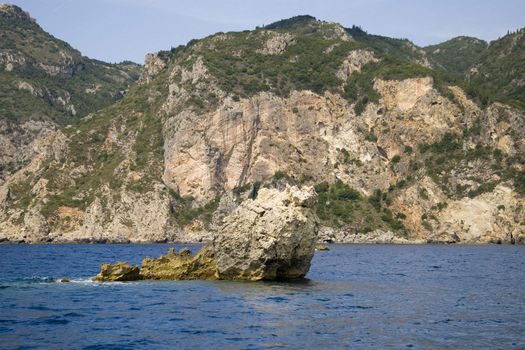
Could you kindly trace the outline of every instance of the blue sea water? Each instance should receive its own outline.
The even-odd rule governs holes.
[[[337,349],[341,348],[364,349],[525,349],[525,246],[454,246],[332,245],[330,252],[316,252],[307,281],[298,283],[262,283],[188,281],[138,282],[103,284],[89,281],[98,272],[100,263],[122,260],[138,264],[142,257],[163,255],[171,245],[0,245],[0,349]],[[72,283],[59,283],[61,277],[72,278]]]

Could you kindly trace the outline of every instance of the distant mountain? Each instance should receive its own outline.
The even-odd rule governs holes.
[[[462,78],[466,76],[470,70],[472,68],[479,62],[481,55],[488,47],[488,43],[482,40],[470,37],[457,37],[437,45],[429,46],[424,48],[425,53],[434,67],[442,69],[452,74],[457,77]]]
[[[473,38],[458,38],[436,46],[423,49],[406,40],[373,35],[357,27],[348,28],[308,16],[297,16],[250,31],[219,33],[177,48],[148,55],[140,77],[120,100],[77,120],[65,111],[56,120],[67,123],[44,128],[33,119],[30,130],[41,130],[25,150],[17,168],[8,169],[0,186],[0,239],[11,241],[141,242],[207,239],[241,202],[256,197],[259,187],[285,188],[288,184],[314,187],[319,196],[316,209],[320,220],[322,239],[344,242],[412,242],[525,243],[525,142],[525,118],[513,86],[519,86],[524,62],[519,59],[519,34],[488,44]],[[89,70],[72,65],[49,71],[52,64],[33,59],[36,71],[43,71],[52,79],[71,80]],[[7,129],[4,133],[18,142],[24,137]],[[31,110],[38,115],[43,109],[37,104]],[[35,42],[28,47],[30,53],[39,45]],[[109,67],[122,73],[122,66]],[[38,86],[45,90],[52,82]]]
[[[477,97],[483,105],[498,101],[503,102],[521,109],[525,111],[525,52],[525,27],[514,33],[510,33],[502,38],[488,43],[475,38],[459,37],[440,44],[424,48],[430,61],[434,66],[454,75],[459,79],[466,81],[465,88],[472,97]]]

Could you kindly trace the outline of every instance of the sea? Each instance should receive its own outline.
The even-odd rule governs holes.
[[[139,264],[143,257],[164,255],[171,246],[180,249],[182,245],[163,244],[139,245],[19,245],[1,244],[0,249],[0,349],[525,349],[525,246],[497,245],[474,246],[458,245],[330,245],[330,251],[316,251],[307,279],[295,282],[163,281],[146,281],[122,283],[97,283],[90,279],[99,272],[100,264],[120,260]],[[72,279],[69,283],[60,282],[62,278]],[[192,244],[189,248],[195,251],[200,247]]]

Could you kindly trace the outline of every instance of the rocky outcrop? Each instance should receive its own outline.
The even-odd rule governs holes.
[[[344,60],[342,65],[336,74],[338,78],[345,82],[348,80],[349,76],[355,72],[360,72],[363,66],[371,62],[378,62],[378,59],[374,56],[373,52],[366,50],[354,50],[349,53],[348,57]]]
[[[154,77],[167,66],[166,62],[160,57],[158,53],[152,53],[146,55],[144,61],[145,61],[144,66],[140,78],[140,82],[145,83],[149,82]]]
[[[21,101],[2,110],[9,111],[45,101],[70,125],[59,126],[51,116],[37,114],[0,117],[0,226],[0,240],[34,242],[87,242],[212,241],[225,222],[235,232],[237,223],[226,216],[238,210],[253,218],[255,226],[271,217],[265,210],[261,219],[242,203],[252,203],[259,186],[283,189],[286,183],[335,188],[337,183],[351,188],[339,199],[334,192],[319,192],[324,199],[318,211],[324,226],[321,240],[358,243],[455,242],[521,242],[525,167],[525,125],[522,110],[498,103],[482,107],[458,86],[450,86],[430,69],[414,66],[414,61],[426,65],[425,53],[407,41],[371,37],[357,27],[349,29],[306,16],[290,19],[250,32],[219,34],[190,43],[186,47],[147,56],[140,85],[128,89],[120,84],[117,96],[106,82],[123,80],[127,65],[102,65],[105,78],[88,75],[99,66],[45,33],[16,8],[1,8],[17,20],[27,21],[23,27],[14,22],[7,29],[27,40],[21,45],[0,51],[0,73],[14,79],[4,87],[27,102],[12,97],[6,101]],[[126,95],[122,102],[88,115],[78,122],[67,118],[81,118],[97,96],[111,98]],[[83,81],[78,90],[66,91],[51,83],[58,77]],[[47,76],[45,83],[19,74],[29,68]],[[29,48],[45,43],[37,56]],[[252,272],[238,271],[242,278],[251,278]],[[21,35],[17,33],[26,27],[32,30]],[[452,145],[452,151],[435,151]],[[355,86],[346,84],[355,77]]]
[[[170,214],[169,201],[164,186],[158,184],[150,193],[139,195],[133,192],[121,190],[118,201],[114,200],[107,188],[104,194],[98,198],[84,211],[72,210],[72,208],[58,208],[56,215],[63,218],[57,217],[59,224],[49,236],[53,241],[66,242],[118,242],[122,243],[131,242],[135,243],[154,242],[164,242],[170,240],[166,231]]]
[[[231,215],[226,218],[225,223],[211,245],[204,246],[194,257],[188,249],[183,249],[177,253],[172,248],[167,254],[156,259],[148,258],[144,259],[139,273],[137,268],[121,262],[112,265],[104,264],[95,279],[99,281],[122,281],[131,279],[166,280],[190,280],[194,279],[205,280],[279,280],[303,278],[309,270],[317,239],[317,219],[313,211],[316,201],[316,192],[311,188],[299,189],[295,187],[287,187],[285,191],[261,189],[256,199],[246,201]]]
[[[463,198],[449,203],[446,209],[442,211],[438,217],[437,232],[442,232],[449,233],[449,235],[459,237],[463,243],[525,243],[525,206],[523,198],[518,198],[511,188],[505,185],[499,185],[491,192],[483,194],[475,198]]]
[[[355,187],[371,191],[375,188],[388,188],[389,182],[384,163],[374,143],[366,141],[361,130],[367,130],[369,126],[356,117],[346,101],[338,95],[327,93],[323,96],[307,91],[293,92],[289,98],[282,98],[269,93],[261,93],[251,98],[237,101],[228,98],[215,110],[201,115],[186,111],[169,118],[165,125],[165,169],[163,179],[168,186],[182,195],[191,196],[201,203],[205,202],[226,190],[269,178],[279,170],[298,179],[307,173],[315,182],[330,181],[336,176],[349,182]],[[350,159],[362,162],[362,167],[350,162],[344,163],[339,160],[343,149],[347,151]]]
[[[28,12],[24,11],[20,8],[18,6],[7,4],[0,4],[0,17],[4,19],[27,21],[34,22],[36,21],[32,18],[31,18]]]
[[[166,280],[213,280],[218,279],[216,262],[213,249],[209,246],[205,246],[193,257],[191,251],[185,248],[181,249],[178,253],[171,249],[167,254],[156,259],[147,258],[143,260],[140,272],[141,279]]]
[[[375,84],[375,88],[381,93],[385,107],[389,110],[397,110],[405,113],[415,108],[418,101],[420,101],[424,96],[428,96],[433,90],[433,79],[429,77],[408,79],[402,81],[388,80],[376,80]]]
[[[141,267],[133,266],[123,262],[117,262],[113,264],[102,264],[100,273],[93,278],[95,281],[104,282],[147,280],[214,280],[218,279],[216,263],[213,249],[209,246],[205,246],[194,256],[189,249],[184,248],[177,252],[171,247],[167,254],[158,258],[145,258],[142,262]]]
[[[312,188],[300,190],[295,187],[287,187],[285,191],[280,191],[261,188],[256,199],[243,202],[238,209],[225,219],[225,223],[213,243],[217,264],[218,274],[221,279],[264,280],[299,278],[304,277],[309,269],[317,238],[318,224],[313,209],[316,203],[316,193]]]
[[[4,71],[10,72],[12,71],[16,68],[21,68],[25,66],[26,64],[26,58],[22,55],[18,53],[11,50],[12,51],[8,51],[0,52],[0,67],[1,65]]]
[[[134,281],[140,279],[139,271],[140,271],[139,267],[130,265],[130,264],[123,262],[118,262],[113,264],[104,264],[101,266],[101,270],[99,274],[93,278],[94,280],[102,282],[115,282]]]
[[[286,50],[288,46],[292,45],[295,41],[295,37],[288,33],[282,33],[270,31],[265,31],[264,34],[267,38],[263,48],[256,51],[259,53],[265,55],[276,55],[280,54]]]

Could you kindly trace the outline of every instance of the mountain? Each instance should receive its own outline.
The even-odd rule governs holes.
[[[464,37],[459,37],[438,45],[428,47],[424,49],[431,63],[436,67],[453,74],[458,78],[464,81],[464,86],[468,94],[475,98],[484,106],[496,101],[502,102],[525,111],[525,70],[523,62],[525,61],[525,27],[500,39],[487,43],[479,39]]]
[[[482,40],[475,38],[461,36],[463,37],[457,37],[442,43],[424,48],[425,52],[433,66],[451,73],[452,74],[457,77],[465,77],[469,72],[480,60],[481,55],[488,47],[488,43]]]
[[[20,151],[20,149],[36,140],[43,130],[53,129],[58,125],[67,125],[90,113],[105,107],[119,100],[125,92],[129,84],[138,79],[141,67],[133,63],[109,64],[84,57],[69,45],[45,32],[29,15],[17,6],[0,4],[0,144],[5,151],[0,157],[0,177],[19,168],[28,159],[20,154],[27,155],[29,151]]]
[[[438,48],[419,48],[409,41],[368,34],[359,27],[345,28],[338,24],[320,21],[310,16],[299,16],[250,31],[219,33],[170,50],[148,55],[138,83],[132,84],[121,100],[57,129],[39,144],[39,154],[10,175],[0,185],[0,240],[36,242],[48,241],[130,242],[193,240],[207,239],[243,200],[255,197],[260,187],[284,188],[287,184],[314,185],[319,197],[317,208],[323,239],[344,242],[525,242],[525,157],[525,126],[523,110],[500,102],[499,91],[492,91],[490,100],[480,105],[483,96],[466,89],[476,82],[461,76],[469,64],[439,56]],[[483,50],[472,62],[487,60]],[[450,53],[462,46],[448,43]],[[490,61],[477,70],[489,69]]]

